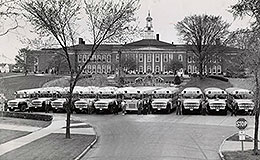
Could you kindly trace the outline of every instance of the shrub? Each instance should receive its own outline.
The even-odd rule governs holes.
[[[210,75],[209,78],[217,79],[223,81],[228,82],[229,81],[228,78],[227,78],[220,76],[214,75]]]
[[[50,121],[54,118],[53,117],[52,115],[38,114],[29,113],[21,112],[3,112],[1,113],[4,117],[8,117],[19,118],[30,119],[44,121]]]

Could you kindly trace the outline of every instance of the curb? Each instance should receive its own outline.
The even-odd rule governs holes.
[[[93,145],[97,142],[98,138],[96,130],[94,127],[92,127],[95,133],[95,138],[93,142],[88,146],[86,148],[82,153],[77,156],[74,160],[79,160],[91,149]]]
[[[219,148],[219,149],[218,153],[221,159],[222,160],[226,160],[223,154],[222,153],[222,148],[228,138],[233,136],[238,133],[234,133],[224,139],[221,144]]]

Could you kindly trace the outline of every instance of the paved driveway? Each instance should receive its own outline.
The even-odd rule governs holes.
[[[78,115],[74,114],[73,118],[80,119],[90,123],[96,127],[99,136],[100,136],[98,141],[95,145],[82,159],[95,160],[173,160],[219,160],[218,151],[219,147],[224,138],[237,131],[234,125],[238,117],[224,116],[204,116],[194,115],[176,116],[175,114],[163,115],[128,115],[124,116],[120,115]],[[249,125],[253,123],[253,117],[243,116],[249,121]]]

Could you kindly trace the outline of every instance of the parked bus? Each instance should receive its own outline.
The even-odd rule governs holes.
[[[126,112],[137,112],[138,110],[138,103],[141,99],[142,101],[142,94],[141,90],[134,87],[123,87],[118,90],[118,93],[122,95],[122,99],[125,101],[126,105]]]
[[[82,89],[77,91],[76,91],[79,97],[79,99],[74,103],[75,107],[75,112],[78,113],[92,113],[94,110],[94,104],[97,99],[97,92],[99,88],[94,86],[90,86],[86,87],[82,87]]]
[[[181,93],[182,112],[184,114],[185,114],[189,112],[193,112],[200,113],[202,105],[204,98],[203,94],[200,88],[194,87],[186,87]]]
[[[178,93],[179,89],[177,88],[172,87],[169,87],[165,88],[157,89],[153,91],[152,100],[151,107],[152,105],[152,113],[154,113],[161,110],[166,112],[167,113],[171,113],[171,112],[175,107],[176,109],[176,101],[178,97]]]
[[[61,88],[59,87],[46,87],[39,89],[37,93],[36,94],[36,98],[32,100],[32,105],[30,110],[33,111],[45,111],[45,107],[51,103],[51,101],[55,100],[54,93],[55,95],[57,91],[61,90]]]
[[[206,104],[208,113],[220,113],[226,115],[227,113],[227,92],[222,89],[214,87],[209,87],[211,88],[206,88],[204,91],[205,96],[206,100]]]
[[[8,110],[11,111],[15,111],[17,109],[22,112],[27,111],[30,106],[32,105],[31,103],[31,99],[35,98],[36,97],[36,93],[40,90],[39,88],[35,88],[33,89],[29,89],[21,90],[17,91],[14,93],[16,98],[12,100],[9,100],[7,104],[8,104]]]
[[[118,98],[117,93],[118,88],[117,87],[113,87],[108,86],[104,87],[100,87],[98,90],[97,97],[98,98],[96,102],[94,104],[96,113],[98,113],[102,111],[107,111],[112,114],[114,105],[118,105],[117,106],[119,109],[119,105],[117,99]]]
[[[236,88],[230,87],[232,88],[227,88],[226,91],[228,93],[228,97],[227,99],[229,110],[232,110],[232,108],[237,108],[238,113],[239,112],[243,112],[246,113],[253,112],[254,108],[253,96],[254,96],[252,91],[246,89]]]

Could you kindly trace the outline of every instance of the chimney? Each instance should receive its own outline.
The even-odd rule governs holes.
[[[159,40],[159,34],[156,34],[156,40],[160,41]]]
[[[84,42],[83,38],[79,38],[79,44],[85,44],[85,40]]]

